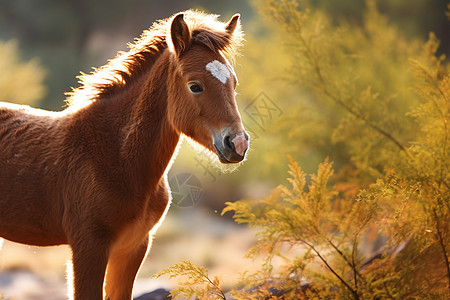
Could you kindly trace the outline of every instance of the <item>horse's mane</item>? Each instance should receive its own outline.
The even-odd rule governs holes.
[[[121,51],[105,65],[95,70],[90,74],[81,73],[78,77],[81,86],[68,93],[69,97],[66,101],[69,106],[82,103],[87,101],[90,102],[117,91],[151,68],[163,50],[167,48],[166,36],[170,30],[170,24],[174,16],[154,23],[150,29],[144,31],[141,36],[132,43],[128,44],[129,49],[127,52]],[[183,12],[185,21],[190,30],[192,43],[197,43],[205,45],[213,51],[221,53],[232,59],[237,53],[243,39],[243,35],[239,23],[233,34],[229,34],[225,29],[225,24],[217,20],[218,15],[206,14],[198,11],[188,10]]]

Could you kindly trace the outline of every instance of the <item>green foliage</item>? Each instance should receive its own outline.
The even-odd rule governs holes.
[[[409,67],[408,57],[419,50],[418,43],[406,41],[396,29],[390,26],[385,18],[379,14],[371,1],[365,16],[363,26],[353,26],[342,21],[340,26],[334,26],[327,15],[319,11],[312,12],[308,10],[302,12],[298,10],[296,1],[266,1],[266,5],[262,6],[262,12],[283,27],[288,33],[290,42],[287,46],[291,51],[291,68],[286,80],[304,89],[308,94],[300,102],[305,110],[315,115],[316,124],[324,130],[311,130],[307,127],[289,138],[293,141],[302,140],[306,144],[323,145],[325,157],[333,147],[332,160],[338,160],[338,165],[353,165],[360,171],[373,178],[379,176],[387,162],[391,161],[392,155],[403,149],[405,141],[411,137],[411,131],[404,131],[414,128],[413,122],[404,116],[410,106],[418,102],[418,97],[407,87],[412,77],[407,71]],[[279,132],[289,132],[289,128],[299,116],[294,113],[286,116],[280,127]],[[297,143],[300,149],[304,143]]]
[[[248,251],[248,258],[262,257],[264,262],[260,270],[254,274],[244,273],[242,281],[246,288],[232,291],[236,299],[278,299],[269,292],[274,289],[283,291],[285,299],[448,299],[450,291],[450,76],[445,57],[435,55],[440,42],[431,33],[428,42],[408,41],[379,14],[373,2],[369,1],[362,27],[351,26],[343,22],[337,26],[332,24],[330,17],[320,11],[300,10],[297,2],[290,0],[267,0],[261,8],[262,12],[286,31],[292,67],[285,79],[305,91],[305,99],[299,99],[296,105],[314,116],[316,128],[308,126],[303,130],[290,130],[301,125],[304,115],[294,108],[285,114],[277,125],[280,140],[291,150],[294,157],[290,162],[288,184],[278,186],[266,199],[251,199],[228,203],[223,213],[233,211],[235,222],[247,224],[257,232],[258,243]],[[305,141],[322,146],[316,148],[324,153],[332,149],[330,156],[338,159],[336,175],[328,159],[319,165],[317,172],[308,175],[297,162],[298,158]]]
[[[164,275],[169,275],[169,278],[176,277],[186,278],[184,279],[186,280],[179,283],[179,287],[171,291],[171,296],[175,298],[182,297],[189,299],[196,297],[203,300],[212,299],[226,299],[222,288],[222,284],[218,278],[219,277],[210,278],[207,269],[203,267],[193,265],[190,261],[180,261],[180,262],[154,275],[157,278]]]
[[[13,40],[8,42],[0,42],[0,100],[22,104],[34,104],[45,95],[46,89],[43,83],[46,73],[40,65],[38,59],[33,59],[27,62],[21,62],[18,53],[18,43]]]

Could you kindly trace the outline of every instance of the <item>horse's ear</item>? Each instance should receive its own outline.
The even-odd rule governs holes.
[[[179,57],[183,52],[183,51],[187,49],[190,43],[191,39],[189,28],[184,20],[184,13],[179,13],[173,18],[170,29],[169,42],[169,46],[173,52],[175,52]]]
[[[225,29],[229,34],[233,34],[239,23],[240,19],[240,15],[241,14],[237,13],[233,15],[233,16],[227,24],[226,23]]]

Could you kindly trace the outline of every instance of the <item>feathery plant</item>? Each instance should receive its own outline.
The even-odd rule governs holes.
[[[184,278],[182,282],[179,283],[179,287],[171,291],[171,296],[175,299],[182,296],[188,299],[195,297],[203,300],[214,299],[226,299],[225,295],[222,289],[222,284],[218,277],[210,278],[207,269],[200,266],[196,266],[189,261],[180,261],[180,262],[154,275],[154,277],[158,278],[164,275],[169,275],[169,278],[178,277]]]
[[[264,262],[258,273],[243,273],[242,283],[245,287],[231,291],[235,299],[448,299],[450,295],[450,86],[449,65],[443,56],[436,55],[439,43],[432,33],[426,43],[405,40],[378,12],[373,1],[367,1],[368,7],[362,26],[332,25],[331,18],[319,11],[299,10],[299,2],[291,0],[267,0],[261,8],[264,15],[281,26],[290,39],[287,48],[291,50],[292,68],[286,80],[304,89],[309,102],[307,106],[312,113],[321,112],[328,131],[318,130],[317,139],[323,138],[340,152],[341,164],[335,175],[329,159],[320,164],[315,174],[306,174],[294,159],[290,160],[288,185],[280,185],[265,199],[251,199],[228,203],[223,213],[233,211],[236,223],[245,223],[256,230],[258,241],[247,253],[248,257],[264,257]],[[226,299],[218,281],[198,280],[192,277],[176,291],[189,296],[211,295],[210,291],[215,291],[217,299]],[[184,261],[184,266],[166,269],[162,274],[180,275],[195,274],[196,267]],[[280,135],[299,122],[298,115],[286,113],[280,125]],[[301,141],[306,131],[296,131],[295,141]],[[371,244],[377,244],[379,249],[370,249]],[[207,274],[204,268],[197,274]],[[201,284],[197,289],[191,283]]]

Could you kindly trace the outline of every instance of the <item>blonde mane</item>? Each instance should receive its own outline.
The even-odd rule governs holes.
[[[162,52],[168,47],[167,38],[171,22],[174,16],[155,22],[150,29],[144,31],[140,38],[135,39],[133,43],[128,43],[129,51],[119,51],[115,58],[110,60],[106,65],[96,69],[90,74],[81,73],[78,77],[81,86],[67,93],[68,97],[66,103],[70,106],[94,101],[118,91],[151,68]],[[229,34],[225,29],[225,23],[218,21],[218,15],[206,14],[199,11],[191,10],[183,11],[185,21],[189,28],[191,35],[191,40],[192,44],[200,44],[204,45],[213,51],[221,53],[231,60],[236,56],[243,40],[243,35],[239,23],[233,34]]]

